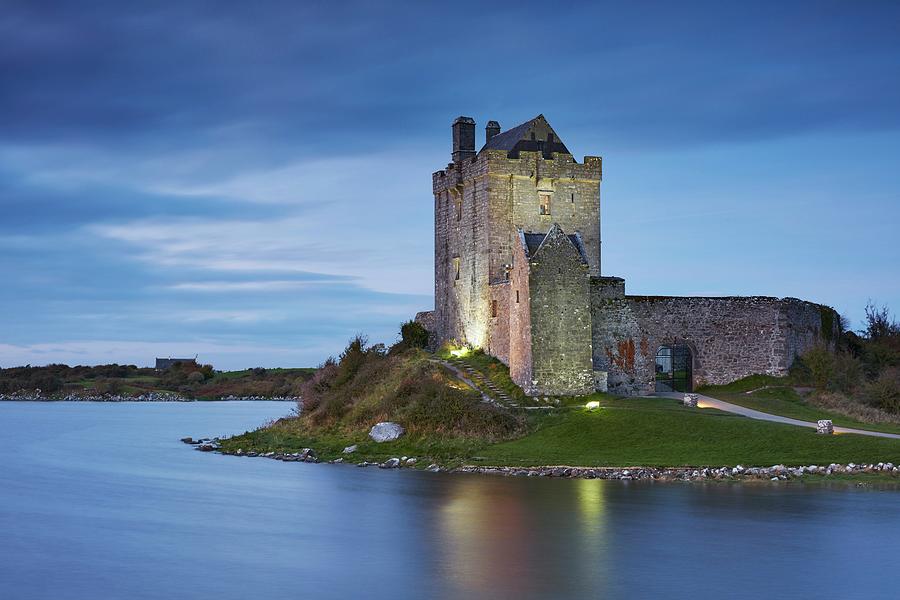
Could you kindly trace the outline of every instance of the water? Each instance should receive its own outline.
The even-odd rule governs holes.
[[[845,487],[635,483],[455,475],[291,463],[199,453],[177,440],[185,435],[208,436],[239,432],[289,412],[289,403],[86,403],[0,403],[3,446],[0,468],[0,599],[338,598],[896,598],[900,592],[900,491]]]

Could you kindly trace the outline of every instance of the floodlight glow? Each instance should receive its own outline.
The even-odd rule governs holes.
[[[588,410],[592,410],[599,409],[600,405],[599,401],[588,401],[585,406]]]

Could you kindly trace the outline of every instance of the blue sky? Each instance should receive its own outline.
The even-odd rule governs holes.
[[[574,154],[604,156],[602,271],[625,277],[629,293],[793,296],[833,305],[857,326],[868,298],[900,308],[900,4],[893,2],[574,3],[559,8],[545,2],[149,2],[141,9],[119,1],[49,2],[12,0],[0,15],[0,365],[123,362],[147,365],[155,356],[194,355],[221,368],[316,365],[360,331],[375,341],[393,342],[400,322],[432,306],[432,174],[450,160],[450,122],[461,113],[475,117],[481,138],[485,121],[496,118],[505,129],[543,112]]]

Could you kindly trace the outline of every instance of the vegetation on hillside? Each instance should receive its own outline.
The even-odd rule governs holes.
[[[435,461],[445,466],[467,464],[522,466],[557,465],[582,466],[700,466],[785,464],[790,465],[828,464],[832,462],[900,462],[900,441],[851,435],[821,436],[811,429],[753,420],[708,409],[698,411],[667,399],[617,398],[603,393],[567,399],[552,409],[536,411],[508,411],[480,401],[480,394],[467,387],[435,359],[442,356],[474,366],[499,388],[513,386],[505,365],[480,353],[440,351],[437,357],[420,350],[407,335],[395,347],[368,346],[364,338],[354,338],[338,359],[328,360],[304,386],[302,414],[221,442],[224,451],[291,453],[312,447],[321,460],[383,461],[391,457],[416,456],[420,467]],[[395,442],[374,443],[366,433],[378,421],[396,421],[405,427],[408,433]],[[740,383],[748,388],[782,384],[781,379],[758,376]],[[356,444],[356,452],[344,455],[343,448]],[[585,406],[591,400],[601,405],[590,411]]]

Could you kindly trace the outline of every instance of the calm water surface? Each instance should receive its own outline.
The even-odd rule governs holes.
[[[898,598],[900,588],[900,491],[792,486],[658,484],[454,475],[290,463],[199,453],[177,439],[238,433],[289,412],[287,403],[0,403],[3,451],[0,461],[0,599],[341,598]]]

